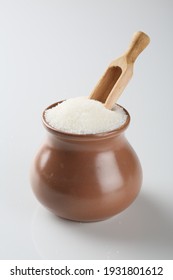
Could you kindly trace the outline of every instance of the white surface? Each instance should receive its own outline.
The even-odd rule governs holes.
[[[173,224],[172,217],[173,177],[172,166],[173,150],[172,145],[173,141],[172,124],[173,115],[172,104],[173,99],[172,88],[173,34],[171,28],[173,24],[173,5],[171,0],[150,1],[130,0],[97,0],[93,1],[65,0],[32,0],[28,1],[18,0],[0,0],[0,7],[0,87],[1,107],[0,168],[1,172],[0,181],[0,259],[135,259],[173,259]],[[132,119],[131,124],[126,134],[129,141],[137,152],[143,166],[144,180],[141,193],[133,205],[117,216],[104,222],[85,224],[70,222],[59,219],[52,215],[37,202],[31,190],[29,180],[29,169],[33,158],[38,148],[44,139],[45,133],[41,123],[41,113],[44,108],[56,101],[75,96],[88,95],[110,62],[125,50],[133,33],[138,30],[143,30],[151,36],[151,44],[141,55],[136,62],[133,79],[118,102],[130,112]]]

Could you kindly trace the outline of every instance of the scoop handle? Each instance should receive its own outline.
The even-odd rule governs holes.
[[[146,48],[150,41],[150,39],[148,35],[143,32],[139,31],[135,33],[134,33],[133,37],[128,49],[127,50],[124,55],[126,56],[127,62],[128,63],[134,63],[139,54]]]

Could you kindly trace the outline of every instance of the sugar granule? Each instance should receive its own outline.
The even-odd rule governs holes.
[[[127,116],[125,112],[121,107],[117,105],[111,110],[106,109],[102,103],[98,101],[86,98],[87,97],[77,97],[75,98],[71,98],[45,111],[45,118],[48,124],[54,128],[61,131],[69,133],[80,134],[93,134],[111,131],[120,127],[126,122]]]

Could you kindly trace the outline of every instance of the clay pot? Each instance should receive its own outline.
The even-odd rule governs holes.
[[[43,113],[43,123],[48,132],[48,136],[46,141],[37,154],[32,166],[31,175],[31,183],[35,194],[39,201],[52,212],[61,217],[67,219],[86,222],[103,220],[112,216],[120,212],[129,206],[136,197],[140,189],[142,180],[142,172],[140,163],[135,152],[126,139],[124,133],[130,122],[130,117],[128,112],[124,109],[127,114],[127,119],[125,124],[116,130],[104,133],[85,135],[80,135],[61,132],[51,127],[46,121]],[[47,109],[59,104],[57,103],[48,107]]]

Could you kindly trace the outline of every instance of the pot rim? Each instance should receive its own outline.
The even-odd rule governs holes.
[[[114,137],[117,135],[118,135],[124,131],[129,125],[131,118],[129,112],[122,106],[118,104],[115,104],[118,106],[122,108],[125,112],[127,116],[127,118],[124,124],[120,126],[120,127],[110,131],[92,134],[83,134],[71,133],[59,130],[55,128],[48,124],[45,118],[45,111],[52,108],[66,100],[61,100],[50,105],[47,108],[46,107],[42,113],[42,121],[44,126],[49,132],[54,134],[55,135],[67,138],[74,138],[80,140],[87,140],[91,139],[92,140],[96,140],[105,138],[110,137]]]

